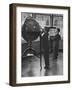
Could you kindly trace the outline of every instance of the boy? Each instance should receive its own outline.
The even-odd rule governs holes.
[[[60,30],[58,27],[57,30],[55,32],[56,36],[55,34],[54,41],[54,47],[53,56],[53,60],[57,61],[58,54],[59,48],[59,42],[61,38],[59,34]]]

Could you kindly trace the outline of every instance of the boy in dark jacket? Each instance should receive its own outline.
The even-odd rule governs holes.
[[[57,60],[59,48],[59,42],[61,38],[59,34],[60,30],[61,29],[57,28],[56,34],[54,38],[54,46],[53,55],[53,59],[56,60]]]

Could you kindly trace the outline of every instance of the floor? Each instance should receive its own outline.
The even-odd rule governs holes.
[[[40,57],[38,56],[39,57],[34,56],[30,56],[22,58],[22,67],[21,65],[22,71],[21,76],[24,77],[28,77],[41,76],[46,76],[59,75],[63,75],[63,54],[61,51],[58,56],[57,62],[53,61],[52,56],[52,54],[51,54],[49,59],[50,61],[50,69],[44,69],[45,64],[44,61],[44,57],[42,54],[41,60],[41,64],[40,61]],[[41,70],[40,63],[42,67],[42,68]]]

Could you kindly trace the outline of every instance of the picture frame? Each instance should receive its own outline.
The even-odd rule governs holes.
[[[11,3],[9,7],[10,17],[10,35],[9,33],[10,37],[10,55],[9,68],[10,66],[9,73],[9,84],[12,86],[23,86],[40,85],[56,84],[65,83],[70,83],[70,7],[64,6],[59,6],[43,5],[27,4],[12,3],[12,5]],[[63,42],[63,46],[61,50],[62,52],[62,56],[63,54],[62,58],[63,62],[61,66],[63,67],[61,72],[62,72],[61,76],[60,74],[54,75],[54,73],[51,77],[51,75],[45,76],[37,76],[33,77],[35,76],[27,77],[29,76],[24,76],[25,75],[24,70],[24,75],[22,73],[22,62],[23,64],[22,59],[22,53],[24,40],[21,36],[22,34],[22,25],[26,22],[24,21],[28,16],[32,16],[35,20],[37,20],[41,27],[40,31],[41,29],[42,31],[46,24],[47,28],[54,27],[56,27],[56,29],[60,27],[61,30],[63,30],[59,33],[62,35],[61,37],[63,41],[61,42]],[[39,39],[40,45],[38,49],[40,49],[39,51],[40,55],[39,59],[40,63],[37,64],[41,66],[42,66],[42,60],[42,56],[40,52],[42,52],[41,47],[42,43],[41,40],[41,36],[40,34]],[[43,67],[42,67],[39,69],[39,71],[41,75],[41,71]],[[28,73],[31,75],[33,75],[30,72]],[[36,34],[32,34],[30,35],[35,35],[36,37]],[[58,62],[58,66],[59,64],[59,63],[62,61]],[[26,66],[26,61],[24,65]],[[35,28],[34,26],[33,30]],[[33,72],[37,73],[34,71],[33,71]],[[30,61],[29,64],[31,63]],[[38,69],[37,67],[37,69],[36,72]],[[36,23],[35,25],[37,25]],[[26,68],[25,66],[24,68]],[[26,28],[25,29],[26,31]],[[25,37],[25,34],[24,35]],[[29,37],[28,38],[29,40]],[[60,57],[61,59],[61,56]],[[33,70],[33,67],[32,68]],[[58,68],[57,69],[58,71]],[[48,71],[49,73],[49,70]]]

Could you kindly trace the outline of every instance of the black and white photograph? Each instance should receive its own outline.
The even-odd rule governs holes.
[[[22,60],[21,65],[22,63],[21,70],[22,68],[21,72],[21,76],[23,77],[27,77],[44,76],[48,76],[59,75],[63,75],[63,15],[59,14],[43,14],[39,13],[41,14],[31,13],[26,13],[22,12],[21,15],[21,23],[22,29],[21,33],[22,37],[20,38],[22,38],[21,45]]]
[[[11,15],[13,14],[13,18],[11,22],[11,30],[12,30],[11,34],[13,39],[11,43],[11,47],[12,53],[11,51],[10,70],[10,80],[11,84],[16,85],[38,85],[60,83],[66,83],[70,82],[70,8],[68,7],[55,6],[37,5],[18,4],[12,4],[11,9],[12,10]],[[12,44],[13,42],[13,46]],[[12,65],[13,63],[13,67]]]

